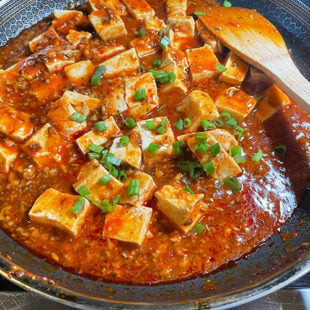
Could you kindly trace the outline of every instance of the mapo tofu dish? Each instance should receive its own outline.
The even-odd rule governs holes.
[[[43,259],[78,274],[100,280],[136,284],[150,284],[180,280],[210,272],[231,261],[239,258],[264,242],[291,216],[305,188],[309,173],[309,115],[299,108],[273,81],[229,50],[209,32],[201,17],[207,13],[209,7],[221,5],[212,1],[194,0],[90,0],[88,4],[71,10],[57,10],[51,17],[24,31],[0,50],[0,191],[0,227],[22,245]],[[232,4],[225,0],[223,4],[228,7]]]

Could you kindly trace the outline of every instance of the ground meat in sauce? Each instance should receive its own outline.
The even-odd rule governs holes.
[[[72,185],[75,181],[80,167],[87,159],[78,149],[74,141],[67,141],[61,164],[54,164],[44,169],[39,169],[29,156],[21,150],[8,174],[0,174],[0,227],[21,244],[44,259],[82,275],[114,282],[151,283],[178,280],[209,272],[230,261],[238,258],[260,244],[274,233],[292,214],[302,194],[309,175],[309,137],[310,131],[309,116],[294,103],[281,109],[267,121],[263,123],[255,117],[255,109],[240,125],[250,134],[239,141],[246,155],[246,162],[241,165],[242,175],[238,178],[243,188],[237,192],[232,192],[212,179],[202,176],[191,180],[191,189],[196,193],[204,193],[207,209],[200,223],[204,224],[206,228],[200,235],[192,231],[186,235],[177,229],[158,209],[154,196],[146,205],[154,210],[150,227],[151,237],[144,241],[142,247],[101,237],[106,215],[97,207],[88,218],[81,233],[75,238],[71,237],[55,228],[50,228],[31,223],[28,213],[37,197],[50,187],[66,193],[75,194]],[[47,122],[47,114],[52,103],[60,97],[64,91],[74,89],[83,94],[88,94],[98,98],[104,98],[109,89],[109,81],[103,79],[100,86],[85,86],[73,87],[67,80],[63,71],[56,73],[62,84],[59,90],[55,89],[48,100],[38,100],[31,92],[37,85],[47,83],[51,76],[41,63],[35,61],[37,69],[42,70],[39,78],[27,79],[22,77],[18,79],[17,89],[8,89],[5,103],[34,116],[32,120],[36,130]],[[47,29],[51,22],[48,18],[23,33],[0,50],[0,68],[5,69],[30,54],[27,44],[30,40]],[[143,171],[152,176],[158,188],[170,182],[179,171],[176,165],[176,159],[172,158],[149,165],[145,164]],[[175,112],[175,107],[186,96],[176,93],[167,95],[159,92],[160,108],[151,112],[146,117],[167,116],[172,125],[180,118]],[[228,85],[215,79],[206,80],[192,84],[188,78],[188,92],[197,89],[208,92],[213,99]],[[128,47],[131,40],[136,38],[140,23],[129,15],[123,17],[127,29],[128,35],[118,41]],[[194,11],[202,11],[207,5],[215,5],[212,1],[192,0],[188,2],[187,15],[192,15]],[[149,4],[154,8],[158,17],[166,20],[165,1],[148,0]],[[153,60],[161,57],[159,52],[140,60],[146,71],[152,68]],[[86,25],[82,30],[92,31],[93,37],[91,44],[93,49],[102,43],[90,25]],[[124,119],[128,116],[126,112],[117,116],[116,121],[125,135],[128,131],[124,125]],[[94,111],[91,115],[86,131],[100,118],[100,111]],[[261,148],[264,155],[259,163],[251,161],[251,156]],[[279,144],[285,144],[287,148],[285,155],[274,153],[274,147]],[[202,46],[202,42],[197,36],[189,44],[192,48]],[[89,53],[79,55],[79,60],[87,60]],[[86,5],[82,10],[86,13],[91,9]],[[95,59],[91,59],[96,66],[99,62]],[[32,151],[36,151],[36,145],[31,146]],[[173,127],[175,135],[179,135],[178,131]]]

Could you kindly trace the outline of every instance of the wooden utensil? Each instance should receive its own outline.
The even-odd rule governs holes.
[[[265,73],[281,86],[284,91],[297,103],[306,111],[310,114],[310,84],[299,71],[291,58],[283,38],[277,29],[271,23],[258,13],[252,10],[242,8],[232,7],[228,8],[224,7],[214,7],[207,9],[205,15],[199,17],[208,30],[214,34],[224,45],[228,47],[240,57],[250,64],[256,67]]]

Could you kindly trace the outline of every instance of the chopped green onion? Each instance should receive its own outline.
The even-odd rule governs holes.
[[[173,72],[169,72],[168,75],[168,81],[169,83],[173,83],[176,79],[176,74]]]
[[[206,12],[202,11],[196,11],[193,13],[197,16],[201,16],[206,15]]]
[[[106,71],[106,66],[102,65],[98,67],[95,72],[91,80],[91,85],[96,86],[98,86],[100,83],[100,81],[102,77]]]
[[[237,120],[233,119],[235,118],[232,118],[228,119],[225,123],[225,125],[228,129],[232,129],[236,128],[237,124]]]
[[[100,207],[100,209],[104,212],[109,212],[113,211],[114,207],[115,206],[111,205],[108,199],[104,199],[103,203]]]
[[[187,185],[186,186],[185,185],[183,189],[191,194],[195,194],[194,193],[191,188]]]
[[[108,175],[104,175],[103,177],[99,179],[99,183],[102,185],[104,185],[108,183],[112,178],[112,176]]]
[[[161,37],[165,35],[166,33],[166,29],[161,29],[159,33],[159,34]]]
[[[237,145],[236,146],[232,146],[229,150],[230,155],[234,157],[242,155],[242,150],[241,146]]]
[[[214,121],[214,125],[217,127],[219,127],[223,126],[223,121],[220,119],[218,119]]]
[[[146,71],[144,66],[143,65],[139,65],[138,70],[139,73],[145,73],[145,71]]]
[[[202,120],[200,124],[201,127],[205,130],[211,129],[216,127],[215,126],[212,122],[206,120]]]
[[[130,196],[138,195],[139,194],[140,180],[136,179],[131,179],[129,185],[127,195],[127,196],[131,197]]]
[[[275,146],[274,150],[276,150],[274,151],[280,154],[285,155],[287,148],[284,144],[280,144],[276,146]]]
[[[149,72],[151,72],[156,81],[162,84],[170,82],[171,83],[175,81],[176,77],[175,73],[173,72],[168,73],[164,71],[160,70],[158,70],[150,69]]]
[[[185,172],[189,173],[190,177],[192,178],[196,178],[204,174],[204,172],[203,168],[199,162],[188,161],[182,159],[178,161],[177,165],[180,170]]]
[[[156,126],[154,121],[152,120],[146,120],[146,125],[147,129],[151,131],[156,129]]]
[[[73,206],[72,206],[70,210],[71,212],[72,213],[76,215],[80,213],[84,207],[85,205],[85,199],[81,197],[78,197],[75,202]]]
[[[125,171],[120,171],[119,174],[119,179],[122,183],[123,182],[127,179],[127,175],[126,175]]]
[[[145,36],[146,32],[145,33],[144,29],[140,29],[138,33],[139,38],[140,37]]]
[[[113,177],[117,178],[119,174],[119,172],[113,165],[108,163],[109,165],[108,164],[109,168],[109,175],[110,173]]]
[[[209,147],[210,152],[212,157],[214,157],[219,153],[220,153],[221,150],[220,145],[221,144],[217,143]]]
[[[107,128],[104,122],[102,121],[98,121],[100,122],[96,122],[94,126],[95,126],[96,130],[100,133],[106,130]]]
[[[89,144],[91,145],[88,145],[87,149],[91,151],[99,154],[102,153],[102,152],[104,149],[105,148],[99,145],[97,145],[93,143]]]
[[[190,183],[190,181],[185,177],[183,177],[182,180],[186,185],[189,185]]]
[[[120,147],[126,147],[129,143],[129,137],[127,136],[123,136],[122,138],[121,136],[119,143]]]
[[[83,185],[84,186],[82,186],[76,191],[78,192],[80,196],[85,197],[87,197],[89,195],[89,191],[87,187]]]
[[[230,1],[226,0],[224,0],[223,5],[225,7],[231,7],[232,5]]]
[[[167,132],[167,129],[165,127],[161,126],[162,127],[158,127],[156,131],[157,131],[158,134],[163,134]]]
[[[238,163],[245,163],[246,159],[244,156],[243,156],[238,155],[234,157],[235,161]]]
[[[200,153],[202,153],[206,151],[209,147],[206,143],[200,143],[195,146],[195,150]]]
[[[146,93],[144,88],[140,89],[137,89],[135,93],[135,101],[144,101],[146,98]]]
[[[198,142],[203,143],[207,141],[207,135],[204,133],[197,132],[195,135],[195,140]]]
[[[114,206],[120,201],[121,197],[120,193],[119,195],[118,193],[112,200],[112,205]]]
[[[229,186],[232,191],[237,191],[241,189],[241,185],[238,180],[234,177],[229,177],[227,178],[223,181],[224,185]]]
[[[122,161],[119,158],[115,157],[113,155],[111,156],[107,156],[106,158],[106,162],[110,163],[115,166],[120,166]]]
[[[205,229],[205,226],[203,224],[199,223],[195,225],[194,228],[195,232],[198,234],[202,233]]]
[[[161,121],[158,126],[160,127],[165,126],[168,122],[168,121],[167,117],[164,117]]]
[[[176,155],[182,155],[183,153],[182,146],[183,148],[184,142],[182,139],[181,141],[177,141],[173,143],[173,148],[175,156]]]
[[[259,151],[252,156],[252,161],[257,162],[259,162],[261,159],[263,155],[262,151],[261,150],[260,148]]]
[[[180,131],[183,130],[184,124],[183,120],[181,119],[179,119],[175,124],[174,122],[174,127]]]
[[[148,152],[153,153],[157,153],[157,152],[159,148],[159,144],[151,143],[150,144],[148,147]]]
[[[210,162],[205,162],[207,163],[203,164],[203,168],[207,175],[209,175],[215,172],[215,166],[214,168],[213,163],[212,161],[208,161]]]
[[[161,66],[162,64],[162,63],[161,59],[155,59],[153,62],[153,67],[156,67],[157,68]]]
[[[189,118],[185,118],[184,121],[184,128],[187,128],[191,126],[191,120]]]
[[[88,155],[89,159],[93,160],[94,159],[100,159],[101,155],[102,154],[92,152],[88,153]]]
[[[126,126],[130,129],[132,129],[136,127],[136,123],[134,119],[132,118],[127,118],[124,122]]]
[[[165,35],[164,35],[161,40],[159,44],[161,48],[162,47],[164,49],[170,44],[171,40]]]
[[[227,70],[226,66],[223,65],[219,63],[215,66],[215,69],[219,70],[221,72],[225,72]]]
[[[219,115],[223,118],[228,119],[232,118],[231,114],[228,112],[223,112]]]
[[[87,117],[87,115],[80,114],[80,113],[75,112],[70,116],[70,120],[75,121],[73,122],[84,123],[82,122],[86,121]]]

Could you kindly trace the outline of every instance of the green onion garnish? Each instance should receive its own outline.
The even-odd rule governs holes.
[[[156,129],[156,126],[154,121],[152,120],[146,120],[146,125],[147,129],[151,131]]]
[[[146,93],[144,88],[140,89],[137,89],[135,93],[135,101],[144,101],[146,98]]]
[[[158,126],[160,127],[165,126],[168,122],[168,121],[167,117],[164,117],[161,121]]]
[[[212,157],[214,157],[219,153],[220,153],[221,150],[220,145],[221,144],[217,143],[209,147],[210,152]]]
[[[218,71],[225,72],[227,70],[226,66],[223,65],[219,63],[217,65],[216,63],[215,69],[220,70]]]
[[[153,62],[153,67],[156,67],[157,68],[161,66],[162,64],[162,63],[161,59],[155,59]]]
[[[166,29],[161,29],[159,33],[159,34],[161,37],[165,35],[166,33]]]
[[[123,182],[127,179],[127,175],[126,175],[125,171],[120,171],[119,174],[119,179],[122,183]]]
[[[179,119],[175,124],[174,122],[174,127],[180,131],[183,130],[184,124],[183,120],[181,119]]]
[[[212,161],[208,161],[210,162],[205,162],[207,163],[203,164],[203,168],[207,175],[209,175],[215,172],[215,166],[214,168],[213,163]]]
[[[80,123],[84,123],[82,122],[86,121],[87,117],[87,115],[80,114],[80,113],[75,112],[70,116],[70,120]]]
[[[71,212],[72,213],[76,215],[80,213],[84,207],[85,205],[85,199],[81,197],[78,197],[75,202],[73,206],[72,206],[70,210]]]
[[[181,160],[178,161],[177,165],[180,170],[185,172],[189,173],[190,177],[192,178],[196,178],[204,174],[204,172],[203,168],[200,163],[201,162],[197,162],[189,161],[181,159]]]
[[[139,73],[145,73],[145,71],[146,71],[144,66],[143,65],[139,65],[138,70]]]
[[[77,192],[78,192],[80,196],[85,197],[87,197],[89,195],[89,191],[87,187],[83,185],[83,186],[78,189]]]
[[[124,122],[126,126],[130,129],[132,129],[136,127],[136,123],[134,119],[132,118],[126,118],[126,120]]]
[[[165,127],[161,126],[156,129],[156,130],[158,134],[163,134],[167,132],[167,129]]]
[[[223,126],[223,121],[220,119],[218,119],[214,121],[214,125],[217,127],[219,127]]]
[[[173,143],[173,150],[175,155],[179,155],[178,156],[183,154],[183,152],[182,148],[184,144],[184,141],[180,140],[182,141],[177,141]]]
[[[205,152],[208,148],[209,146],[205,143],[200,143],[195,146],[195,150],[200,153],[201,153]]]
[[[237,124],[237,120],[233,119],[235,118],[232,118],[228,119],[225,123],[225,125],[228,129],[232,129],[236,128]]]
[[[151,143],[150,144],[148,147],[148,152],[153,153],[157,153],[157,152],[159,148],[159,144]]]
[[[194,193],[191,188],[187,185],[186,186],[185,185],[183,189],[191,194],[195,194]]]
[[[262,151],[261,150],[260,148],[259,151],[252,156],[252,161],[257,162],[259,162],[261,159],[263,155]]]
[[[140,37],[145,36],[146,32],[145,33],[144,29],[140,29],[138,33],[139,38]]]
[[[108,163],[107,163],[109,167],[108,170],[109,168],[109,175],[110,173],[113,177],[117,178],[119,174],[119,172],[112,164]]]
[[[162,47],[164,49],[170,44],[171,40],[165,35],[164,35],[161,40],[159,44],[161,48]]]
[[[223,5],[225,7],[231,7],[232,5],[230,1],[226,0],[224,0]]]
[[[222,117],[226,119],[228,119],[232,118],[231,114],[228,112],[223,112],[219,115]]]
[[[104,175],[103,177],[99,179],[99,183],[103,185],[107,184],[112,178],[112,176],[108,175]]]
[[[97,145],[93,143],[89,144],[91,145],[88,145],[87,149],[95,153],[99,153],[98,154],[102,153],[102,152],[104,149],[105,148],[99,145]]]
[[[120,166],[121,164],[121,159],[118,158],[113,156],[113,155],[111,156],[107,156],[106,158],[106,162],[110,163],[115,166]]]
[[[120,193],[119,195],[118,193],[112,200],[112,205],[114,206],[120,201],[121,197]]]
[[[238,163],[245,163],[246,159],[244,156],[243,156],[238,155],[234,157],[235,161]]]
[[[195,225],[194,228],[195,232],[198,234],[202,233],[205,229],[205,226],[203,224],[199,223]]]
[[[168,72],[170,73],[164,72],[166,71],[150,69],[149,72],[151,72],[156,81],[162,84],[170,82],[171,83],[175,81],[176,77],[175,73],[173,72]]]
[[[185,118],[184,121],[184,128],[187,128],[191,126],[191,120],[189,118]]]
[[[202,16],[206,14],[206,12],[202,11],[196,11],[193,13],[197,16]]]
[[[104,212],[109,212],[113,211],[114,207],[115,206],[111,205],[108,199],[104,199],[103,203],[100,207],[100,209]]]
[[[197,132],[195,135],[195,140],[198,142],[203,143],[207,141],[207,135],[204,133]]]
[[[104,122],[102,121],[98,121],[100,122],[96,122],[94,126],[95,126],[96,130],[100,133],[106,130],[107,128]]]
[[[103,65],[101,66],[99,66],[95,72],[91,80],[91,85],[96,86],[98,86],[100,83],[100,81],[102,77],[106,71],[106,67]]]
[[[280,154],[285,155],[287,148],[284,144],[280,144],[276,146],[275,145],[274,151]]]
[[[232,146],[229,150],[230,155],[234,157],[242,155],[242,150],[241,146],[237,145],[236,146]]]
[[[127,196],[131,197],[130,196],[138,195],[139,194],[140,180],[136,179],[131,179],[129,185],[127,195]]]
[[[237,191],[241,189],[241,185],[238,180],[234,177],[229,177],[227,178],[223,181],[224,185],[229,186],[232,191]]]
[[[201,127],[205,130],[211,129],[216,127],[215,126],[212,122],[206,120],[202,120],[200,124]]]
[[[100,159],[101,155],[102,154],[92,152],[88,153],[88,155],[89,159],[93,160],[94,159]]]
[[[120,147],[126,147],[129,143],[129,137],[127,136],[123,136],[122,138],[121,136],[119,143]]]

